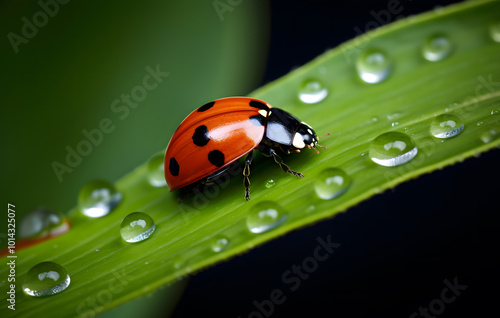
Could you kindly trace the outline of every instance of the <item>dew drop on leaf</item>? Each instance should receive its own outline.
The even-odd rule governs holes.
[[[220,235],[216,235],[212,240],[211,247],[214,252],[220,252],[227,248],[229,245],[229,240],[226,236]]]
[[[62,214],[46,208],[39,208],[27,214],[22,220],[20,227],[20,238],[35,238],[52,237],[60,235],[67,232],[70,227],[69,222]]]
[[[442,60],[448,56],[449,56],[452,50],[452,45],[451,40],[446,36],[441,34],[437,34],[431,36],[427,38],[422,49],[422,53],[425,59],[429,61],[434,62]]]
[[[328,94],[328,90],[320,80],[314,79],[307,79],[300,85],[299,92],[298,96],[301,101],[307,104],[313,104],[318,103],[325,99]]]
[[[412,159],[417,155],[418,150],[413,140],[406,134],[398,132],[388,132],[378,136],[371,142],[370,146],[369,155],[372,161],[380,165],[389,167],[396,166],[406,163]]]
[[[59,264],[51,262],[42,262],[31,268],[26,275],[24,282],[22,286],[24,293],[28,295],[37,297],[53,295],[61,292],[69,286],[70,282],[70,278],[66,270]]]
[[[349,187],[352,181],[351,177],[346,173],[342,170],[338,168],[328,168],[322,171],[321,171],[314,183],[314,188],[317,195],[321,198],[327,200],[333,199],[343,194]]]
[[[102,180],[95,180],[86,184],[80,191],[78,199],[78,205],[83,214],[92,218],[96,218],[104,216],[110,213],[122,200],[122,195],[115,187],[112,183]]]
[[[464,123],[458,116],[451,114],[443,114],[436,117],[432,122],[430,126],[430,131],[433,136],[437,138],[450,138],[455,136],[459,134],[463,131],[464,127]]]
[[[120,228],[120,232],[122,237],[125,241],[130,243],[134,243],[142,241],[146,239],[154,232],[155,228],[155,224],[152,218],[148,214],[141,212],[133,212],[125,217],[122,222]]]
[[[499,42],[500,44],[500,22],[495,22],[497,23],[492,23],[490,26],[490,34],[492,38],[495,42]]]
[[[150,158],[147,164],[147,174],[148,180],[151,185],[155,187],[163,187],[168,186],[165,179],[164,168],[164,153],[159,153]]]
[[[390,75],[391,71],[391,63],[386,53],[380,50],[376,49],[369,49],[362,53],[358,58],[356,62],[356,66],[357,72],[359,76],[364,82],[373,84],[374,83],[378,83],[383,81]]]
[[[258,203],[251,208],[251,212],[247,215],[246,221],[248,229],[253,233],[261,233],[269,231],[279,226],[286,221],[287,213],[281,206],[274,202],[268,201],[264,201]]]

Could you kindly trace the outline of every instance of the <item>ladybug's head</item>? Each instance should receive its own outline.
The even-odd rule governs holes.
[[[306,147],[310,148],[314,148],[317,144],[318,138],[314,130],[307,123],[301,122],[297,128],[294,135],[292,145],[298,149],[302,149]]]

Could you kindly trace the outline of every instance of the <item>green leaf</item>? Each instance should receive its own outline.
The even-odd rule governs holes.
[[[99,219],[87,219],[75,208],[71,214],[72,228],[67,234],[18,253],[17,273],[25,273],[39,261],[52,261],[63,265],[71,276],[71,286],[59,295],[37,299],[22,295],[19,288],[16,315],[26,316],[41,315],[56,311],[65,317],[93,307],[87,299],[96,299],[110,289],[119,276],[126,282],[120,290],[114,289],[112,300],[102,303],[100,309],[108,309],[249,249],[293,230],[332,216],[377,193],[410,179],[500,145],[500,68],[499,17],[500,2],[467,2],[396,22],[339,46],[300,68],[249,95],[263,99],[277,107],[285,109],[313,126],[320,136],[329,131],[333,134],[320,140],[328,149],[316,155],[312,150],[284,157],[288,166],[306,175],[302,180],[285,174],[271,160],[257,155],[252,166],[251,202],[244,201],[240,174],[206,192],[197,194],[179,203],[174,193],[149,185],[147,164],[140,166],[117,182],[118,190],[123,193],[124,201],[109,215]],[[370,160],[370,146],[375,137],[388,132],[399,132],[412,139],[418,150],[416,156],[403,164],[391,167],[382,166]],[[127,244],[120,238],[119,229],[122,218],[134,211],[146,212],[155,220],[157,229],[148,240],[136,244]],[[359,58],[368,52],[385,52],[390,70],[386,79],[378,83],[370,84],[363,82],[358,75],[356,65]],[[344,193],[330,200],[320,199],[315,192],[315,182],[325,177],[324,169],[341,168],[352,180]],[[464,129],[454,137],[444,139],[433,137],[429,129],[435,118],[444,113],[456,115],[464,124]],[[318,91],[311,80],[328,90],[326,98],[316,104],[306,104],[298,98],[299,91],[307,90]],[[427,42],[446,52],[440,61],[427,61],[422,52]],[[381,149],[407,151],[399,144],[386,139]],[[263,219],[256,218],[256,212],[273,209],[279,213],[266,213]],[[450,40],[434,42],[431,37],[436,35]],[[4,278],[8,271],[2,267],[0,274]],[[381,55],[371,56],[376,61],[381,61]]]

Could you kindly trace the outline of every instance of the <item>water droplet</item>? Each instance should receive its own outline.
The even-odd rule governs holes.
[[[476,124],[478,127],[484,124],[482,123],[484,122],[479,121],[481,122],[477,122]]]
[[[94,250],[97,252],[98,252],[101,250],[99,249]]]
[[[309,104],[314,104],[320,102],[326,98],[328,94],[328,90],[323,84],[323,83],[318,80],[312,79],[308,79],[302,83],[299,89],[299,99],[303,102]]]
[[[496,109],[494,109],[491,111],[491,115],[499,115],[500,114],[500,110]]]
[[[70,278],[66,270],[61,265],[51,262],[42,262],[31,268],[26,275],[24,282],[22,286],[24,293],[31,296],[36,296],[36,297],[52,295],[59,293],[66,289],[70,283]]]
[[[385,52],[375,49],[367,50],[359,56],[356,62],[356,66],[358,74],[362,80],[368,83],[378,83],[383,81],[390,75],[391,69],[391,64],[389,59]]]
[[[323,170],[315,181],[314,185],[315,191],[318,196],[323,199],[328,200],[335,198],[343,194],[349,187],[352,181],[351,177],[346,173],[342,170],[338,168],[328,168]]]
[[[391,125],[393,127],[397,126],[398,124],[399,126],[399,122],[392,122]]]
[[[379,165],[391,167],[403,164],[414,158],[417,154],[418,150],[413,140],[406,134],[398,132],[388,132],[378,136],[371,142],[370,146],[369,155],[372,160]]]
[[[490,26],[490,34],[492,38],[495,42],[499,42],[500,44],[500,22],[496,22],[498,23],[492,23]]]
[[[95,218],[101,217],[106,215],[122,201],[122,194],[118,192],[113,184],[109,182],[101,180],[96,180],[88,183],[81,189],[78,199],[80,208],[83,214],[90,217]]]
[[[20,227],[20,238],[38,238],[52,236],[52,237],[60,235],[67,232],[70,228],[69,221],[60,213],[44,208],[38,208],[25,216],[22,221]]]
[[[271,188],[275,186],[276,184],[276,182],[272,179],[268,179],[270,180],[267,180],[266,184],[266,188]]]
[[[164,153],[159,153],[150,158],[147,164],[147,172],[148,180],[152,186],[157,187],[163,187],[168,186],[165,179],[164,168]]]
[[[287,214],[282,207],[275,203],[270,201],[262,201],[253,206],[250,213],[246,219],[248,228],[251,232],[256,233],[261,233],[266,232],[275,228],[284,223],[287,217]]]
[[[488,143],[494,140],[497,133],[495,130],[491,129],[490,131],[485,132],[481,134],[480,138],[484,143]]]
[[[379,121],[378,117],[372,117],[371,120],[373,122],[378,122]]]
[[[443,114],[436,117],[432,122],[430,127],[430,131],[433,136],[437,138],[450,138],[456,136],[462,132],[464,128],[464,124],[462,120],[457,116],[452,114]]]
[[[227,248],[229,245],[229,240],[227,237],[220,235],[218,235],[212,239],[211,247],[214,252],[220,252]]]
[[[422,52],[425,59],[429,61],[434,62],[442,60],[448,56],[449,56],[452,50],[452,45],[450,40],[447,36],[440,34],[436,34],[428,37],[424,44]]]
[[[126,242],[133,243],[142,241],[146,239],[153,233],[155,229],[155,225],[153,220],[150,216],[145,213],[141,212],[133,212],[125,217],[121,223],[120,232],[122,237]]]

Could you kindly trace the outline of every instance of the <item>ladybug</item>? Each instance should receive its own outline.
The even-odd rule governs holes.
[[[314,130],[308,125],[282,109],[276,108],[264,101],[247,97],[230,97],[220,99],[207,103],[195,110],[185,118],[173,135],[166,149],[164,164],[165,178],[171,192],[198,182],[206,184],[229,169],[231,165],[246,155],[243,172],[245,192],[245,199],[250,200],[250,168],[253,158],[254,150],[259,150],[264,156],[273,158],[283,171],[298,177],[304,177],[301,173],[291,170],[277,153],[278,149],[287,154],[298,152],[304,148],[314,149],[318,142],[318,138]]]

